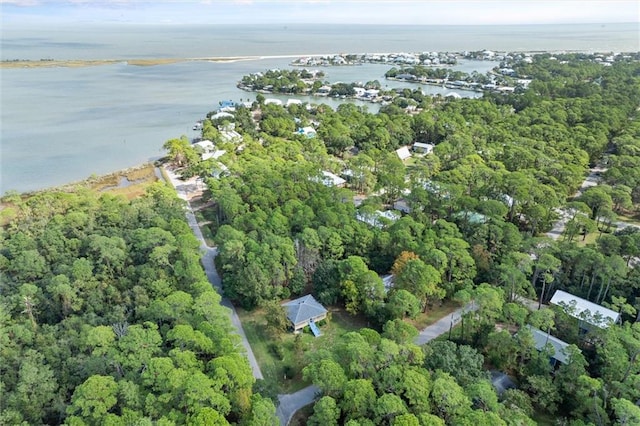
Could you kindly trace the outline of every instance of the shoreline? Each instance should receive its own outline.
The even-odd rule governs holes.
[[[148,161],[131,167],[115,170],[102,175],[92,175],[80,180],[69,182],[61,185],[57,185],[29,191],[16,191],[9,189],[1,189],[0,196],[0,204],[6,196],[18,195],[22,197],[29,197],[40,193],[51,192],[74,192],[81,188],[92,188],[98,192],[103,192],[126,187],[130,185],[139,183],[140,179],[136,177],[137,172],[142,172],[149,168],[155,169],[162,167],[161,160],[156,161]],[[122,178],[125,178],[129,183],[122,186]],[[161,178],[154,172],[156,178]]]
[[[59,68],[65,67],[71,68],[121,64],[136,66],[147,66],[168,65],[186,62],[209,62],[230,63],[244,61],[255,61],[275,59],[317,58],[337,55],[337,53],[307,53],[303,54],[259,55],[223,56],[179,58],[147,58],[97,59],[61,59],[59,60],[47,58],[39,59],[7,59],[0,61],[0,69],[14,69]],[[546,53],[555,54],[564,53],[587,53],[592,54],[609,52],[592,52],[581,50],[568,50],[535,50],[511,52],[515,53],[541,54]],[[388,55],[393,52],[367,52],[365,53],[353,53],[356,55]],[[381,63],[385,66],[390,64]]]
[[[125,59],[89,59],[85,60],[75,59],[71,59],[57,60],[53,59],[23,60],[21,59],[0,61],[0,69],[35,68],[59,68],[64,67],[71,68],[123,64],[135,66],[145,66],[168,65],[186,62],[209,62],[230,63],[244,61],[255,61],[273,59],[287,59],[303,57],[305,56],[314,57],[326,56],[328,54],[312,54],[302,55],[292,54],[290,55],[258,55],[236,56],[212,57],[174,58],[159,58],[143,59],[137,58]]]

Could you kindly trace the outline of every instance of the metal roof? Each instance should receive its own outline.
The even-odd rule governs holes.
[[[576,318],[584,321],[600,328],[607,328],[612,324],[617,322],[619,318],[619,313],[561,290],[557,290],[550,301],[550,303],[560,306],[564,309],[566,313]]]
[[[531,331],[535,342],[536,349],[540,350],[544,349],[548,345],[551,347],[552,355],[558,361],[565,364],[568,362],[568,354],[565,349],[569,346],[569,344],[547,333],[530,325],[525,326]]]

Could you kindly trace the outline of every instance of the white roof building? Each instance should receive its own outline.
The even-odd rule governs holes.
[[[396,200],[393,205],[393,209],[406,213],[411,213],[412,210],[407,200],[403,198]]]
[[[243,141],[242,137],[239,133],[234,130],[221,130],[220,133],[221,136],[225,141],[230,142],[237,143]]]
[[[326,171],[322,171],[322,176],[323,174],[321,181],[325,186],[330,187],[341,187],[345,185],[346,184],[346,180],[330,172]]]
[[[396,153],[400,159],[400,160],[404,161],[409,158],[411,157],[411,153],[406,145],[396,150]]]
[[[315,129],[313,127],[309,126],[304,126],[306,127],[299,128],[296,133],[306,136],[307,138],[311,138],[315,137],[317,133]]]
[[[393,287],[394,283],[394,275],[392,274],[387,274],[389,275],[382,276],[381,279],[382,279],[385,290],[385,292],[389,292]]]
[[[228,112],[219,112],[211,116],[211,120],[214,120],[222,118],[234,118],[234,115]]]
[[[214,150],[214,145],[212,141],[208,140],[203,140],[193,144],[194,147],[198,147],[199,148],[205,153],[209,152]]]
[[[422,143],[420,142],[415,142],[412,147],[413,151],[417,152],[421,152],[427,154],[433,152],[434,146],[433,144]]]
[[[390,211],[392,210],[384,211],[376,210],[373,214],[369,214],[358,211],[356,214],[356,219],[377,228],[382,228],[388,224],[386,223],[392,223],[396,221],[400,218],[400,214],[396,211]]]
[[[227,152],[224,150],[217,150],[213,152],[209,152],[202,155],[202,160],[207,160],[213,158],[213,159],[217,159],[219,158]]]
[[[283,103],[281,100],[272,98],[267,98],[269,99],[265,99],[264,103],[265,105],[272,104],[278,105],[282,107]]]
[[[600,328],[607,328],[612,324],[619,322],[620,314],[612,310],[586,300],[561,290],[557,290],[549,303],[562,307],[566,313],[573,317]]]

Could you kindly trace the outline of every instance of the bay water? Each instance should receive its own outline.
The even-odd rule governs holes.
[[[47,27],[3,26],[0,44],[1,60],[27,59],[86,60],[116,59],[122,62],[107,65],[86,67],[41,67],[0,70],[0,194],[9,190],[26,191],[38,190],[137,165],[164,155],[161,148],[166,140],[183,135],[196,136],[192,129],[194,123],[224,100],[253,100],[255,95],[236,89],[236,82],[245,74],[275,68],[286,68],[293,57],[315,54],[350,53],[493,50],[498,51],[552,51],[627,52],[640,50],[637,24],[601,24],[506,26],[374,26],[367,25],[207,26],[136,25],[128,24],[75,25],[65,28]],[[366,64],[361,66],[324,68],[327,80],[348,82],[378,79],[385,85],[396,87],[401,83],[384,81],[383,74],[390,66]],[[166,65],[134,66],[127,63],[127,59],[238,57],[251,57],[251,60],[213,61],[189,61]],[[454,68],[483,73],[496,65],[492,62],[463,61]],[[335,100],[306,97],[304,101],[338,104]],[[425,91],[446,94],[452,90],[424,87]],[[472,92],[457,92],[464,96],[478,96]]]

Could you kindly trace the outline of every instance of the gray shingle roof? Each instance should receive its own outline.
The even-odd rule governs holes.
[[[307,295],[283,304],[287,312],[287,318],[294,324],[299,324],[303,322],[306,322],[313,318],[326,313],[328,311],[311,295]]]

